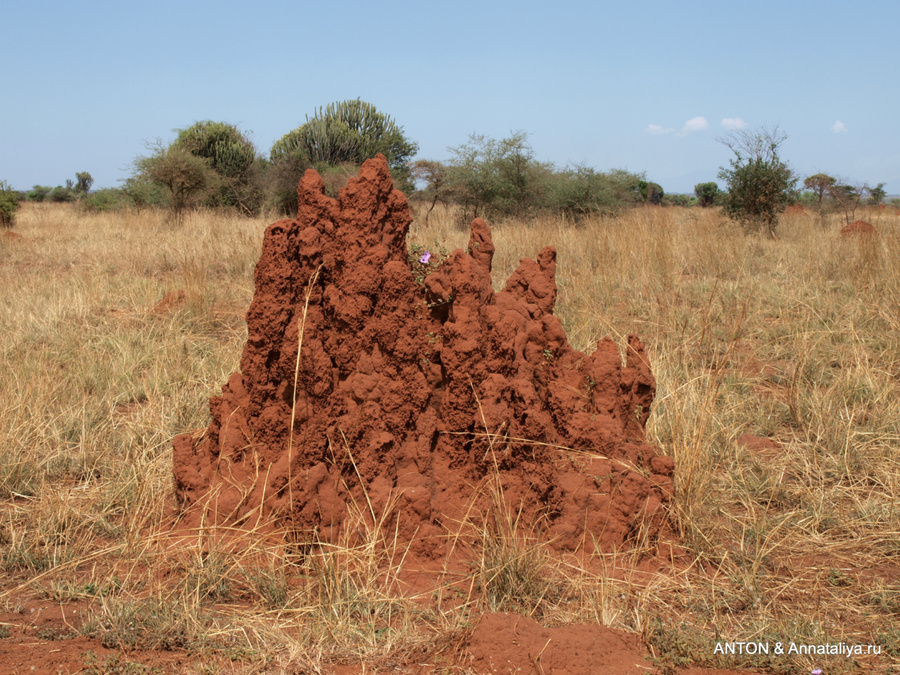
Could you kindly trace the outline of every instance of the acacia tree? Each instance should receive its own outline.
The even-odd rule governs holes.
[[[776,127],[762,127],[756,130],[737,130],[717,140],[734,152],[728,169],[720,167],[719,178],[724,181],[728,189],[724,199],[724,209],[731,219],[744,223],[746,229],[761,229],[774,238],[778,216],[788,205],[797,180],[791,169],[779,156],[778,150],[788,136]]]
[[[833,202],[835,209],[842,212],[846,224],[852,223],[856,218],[856,212],[859,207],[867,202],[871,194],[871,189],[866,183],[852,184],[847,181],[837,181],[829,187],[828,194],[829,198]]]
[[[446,180],[448,192],[463,208],[462,218],[509,216],[524,217],[542,207],[553,166],[535,160],[533,151],[528,142],[528,134],[518,130],[505,139],[497,140],[478,134],[470,135],[469,142],[449,149],[453,156],[447,163]]]
[[[881,206],[886,195],[884,188],[885,183],[882,182],[870,189],[869,204],[873,206]]]
[[[819,173],[810,176],[805,179],[803,183],[804,188],[811,191],[816,197],[817,202],[817,206],[821,211],[825,198],[829,196],[831,188],[837,183],[836,179],[824,173]]]
[[[212,168],[208,159],[196,155],[183,148],[173,144],[167,148],[158,146],[155,152],[147,157],[139,157],[134,164],[140,178],[165,186],[171,198],[170,204],[175,222],[181,222],[185,210],[199,202],[208,191],[217,185],[217,174]]]
[[[412,176],[415,181],[424,183],[425,187],[417,193],[423,198],[432,200],[424,219],[425,223],[438,202],[446,203],[447,193],[446,187],[447,177],[447,168],[443,163],[431,160],[417,160],[412,167]]]

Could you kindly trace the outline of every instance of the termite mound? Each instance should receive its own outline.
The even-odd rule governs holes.
[[[348,520],[351,508],[368,513],[422,554],[440,555],[449,532],[488,506],[489,483],[519,517],[563,550],[594,541],[602,547],[620,546],[639,531],[654,536],[663,524],[662,506],[671,496],[673,462],[645,441],[644,428],[656,388],[640,339],[630,336],[624,360],[616,343],[604,338],[590,355],[571,348],[559,319],[554,315],[556,250],[547,246],[533,259],[523,259],[500,293],[492,290],[491,271],[494,248],[489,227],[479,218],[472,223],[468,250],[458,250],[423,278],[415,274],[405,241],[412,216],[404,194],[394,189],[384,156],[367,161],[335,200],[325,195],[322,177],[310,169],[298,186],[298,216],[268,226],[255,273],[255,293],[247,315],[248,337],[238,371],[210,401],[211,423],[204,433],[179,435],[174,441],[175,492],[185,518],[243,525],[273,521],[322,540],[334,539]]]

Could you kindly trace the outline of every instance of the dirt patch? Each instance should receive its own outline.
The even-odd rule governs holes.
[[[785,211],[785,215],[806,215],[807,211],[802,205],[796,204],[791,204],[786,207]]]
[[[782,449],[781,444],[769,438],[759,437],[749,433],[743,433],[737,439],[737,444],[742,446],[753,452],[757,452],[764,455],[770,455]]]
[[[492,289],[491,270],[494,248],[488,226],[479,218],[472,223],[469,245],[441,263],[424,255],[411,260],[405,242],[411,213],[403,193],[393,190],[386,160],[381,156],[366,163],[335,200],[326,196],[321,176],[309,170],[298,187],[299,216],[269,225],[255,274],[255,294],[247,315],[248,337],[239,368],[210,404],[212,423],[204,433],[179,435],[174,442],[175,491],[188,523],[198,523],[201,509],[214,521],[248,525],[273,520],[333,541],[354,513],[379,521],[421,554],[440,556],[447,534],[487,507],[490,482],[521,519],[550,537],[557,548],[574,549],[594,537],[602,547],[620,546],[641,530],[653,537],[663,525],[662,505],[671,497],[673,461],[645,442],[644,431],[656,386],[640,339],[631,335],[624,360],[615,342],[605,338],[590,355],[572,349],[554,312],[556,250],[547,246],[533,259],[523,259],[500,293]]]
[[[155,314],[166,314],[177,310],[183,307],[186,301],[186,292],[180,289],[166,293],[160,301],[155,305],[151,311]]]
[[[479,673],[551,673],[557,675],[641,675],[657,671],[646,658],[646,651],[637,636],[595,624],[572,625],[561,628],[546,628],[526,616],[503,613],[488,613],[480,619],[466,645],[469,662],[465,664]]]
[[[874,226],[863,220],[858,220],[851,224],[848,224],[841,228],[840,232],[842,236],[870,236],[877,235],[878,231]]]
[[[158,672],[163,673],[182,672],[182,667],[191,659],[182,653],[134,650],[125,655],[120,650],[106,647],[100,641],[80,634],[83,622],[90,610],[87,602],[57,603],[39,600],[18,603],[17,609],[0,613],[0,673],[28,673],[49,674],[95,672]]]
[[[3,231],[3,238],[8,241],[16,241],[24,239],[22,235],[12,231]]]

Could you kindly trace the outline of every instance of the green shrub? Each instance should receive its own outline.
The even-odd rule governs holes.
[[[718,176],[726,183],[728,190],[723,203],[725,212],[734,220],[743,223],[746,229],[764,229],[770,236],[774,236],[778,216],[792,200],[797,179],[788,165],[779,158],[778,149],[788,136],[776,128],[770,129],[763,128],[756,131],[738,131],[720,141],[735,153],[728,169],[722,168]]]
[[[18,208],[18,193],[10,187],[6,181],[0,181],[0,227],[9,228],[13,226],[16,212]]]
[[[138,174],[125,180],[121,191],[130,199],[135,207],[140,208],[169,206],[170,202],[169,196],[164,185],[155,182],[151,180],[146,175]]]
[[[53,189],[48,186],[35,185],[26,195],[26,200],[30,202],[42,202],[46,200]]]
[[[702,207],[712,207],[721,201],[722,195],[716,182],[706,182],[695,185],[694,190],[697,200],[698,205]]]
[[[96,191],[88,195],[81,200],[80,204],[83,209],[93,212],[101,212],[121,210],[135,205],[135,202],[124,189],[116,188],[104,188]]]
[[[168,190],[173,217],[176,222],[180,222],[185,210],[195,205],[217,186],[217,175],[210,165],[210,161],[194,154],[172,143],[168,148],[159,148],[151,156],[138,158],[135,163],[140,179],[148,180],[163,186]]]
[[[560,212],[577,219],[595,213],[612,212],[616,210],[617,200],[612,184],[606,180],[603,174],[585,166],[577,166],[554,173],[551,179],[549,192],[550,198],[549,205],[553,211]]]
[[[638,187],[641,199],[648,204],[659,205],[662,203],[665,196],[664,190],[659,184],[641,179],[638,183]]]
[[[49,201],[56,203],[67,203],[76,201],[77,197],[73,189],[69,184],[66,187],[58,186],[52,189],[48,196]]]
[[[667,194],[665,198],[665,203],[668,205],[684,207],[689,207],[698,203],[697,199],[686,194]]]
[[[314,166],[303,153],[282,157],[277,161],[269,162],[264,171],[264,185],[265,201],[267,205],[284,215],[293,217],[297,214],[298,206],[297,187],[306,170]]]
[[[545,197],[548,186],[547,178],[552,172],[552,165],[537,162],[525,132],[520,131],[512,134],[509,138],[498,140],[477,134],[471,134],[469,142],[449,150],[454,155],[448,163],[446,184],[451,197],[464,208],[464,220],[482,216],[489,218],[506,217],[525,217],[541,209],[546,203]]]
[[[217,176],[216,184],[211,186],[204,200],[207,206],[216,207],[222,206],[235,208],[249,215],[258,213],[262,203],[262,166],[253,143],[233,125],[206,120],[181,130],[171,147],[187,152],[196,157],[204,159]]]
[[[437,202],[454,203],[462,207],[461,219],[466,223],[475,216],[492,219],[505,217],[522,218],[543,214],[563,214],[576,219],[593,214],[614,212],[624,207],[645,203],[661,204],[664,197],[663,189],[658,184],[646,181],[644,176],[621,169],[602,172],[580,165],[558,169],[551,164],[537,161],[524,132],[515,132],[509,138],[497,140],[476,134],[471,135],[468,142],[450,150],[453,156],[447,163],[419,161],[415,168],[417,179],[426,184],[420,195],[431,202],[431,209]]]

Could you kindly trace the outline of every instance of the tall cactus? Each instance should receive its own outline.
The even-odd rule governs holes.
[[[403,134],[403,130],[391,117],[380,112],[371,104],[357,99],[333,103],[318,109],[312,118],[307,117],[304,124],[285,135],[274,144],[270,155],[273,163],[302,155],[310,164],[323,163],[333,165],[348,163],[359,164],[379,153],[384,154],[387,159],[394,178],[402,185],[409,184],[410,170],[408,162],[418,149],[417,144],[408,140]]]

